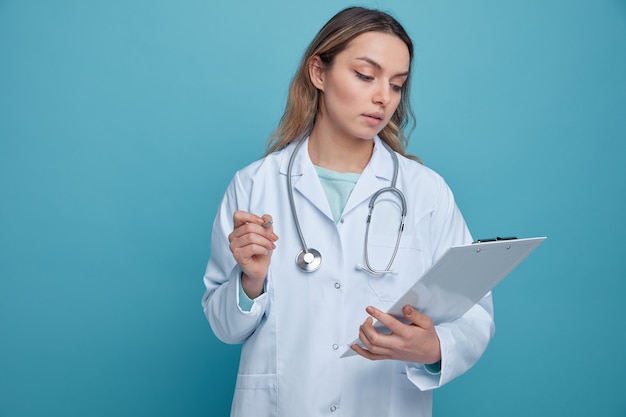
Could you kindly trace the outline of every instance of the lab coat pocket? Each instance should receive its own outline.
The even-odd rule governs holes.
[[[276,415],[277,407],[277,374],[238,374],[234,394],[232,416],[249,416]],[[262,409],[265,414],[259,414]]]
[[[370,288],[381,301],[394,302],[424,273],[424,266],[423,254],[416,239],[403,235],[394,260],[389,272],[378,274],[368,273],[368,280]],[[372,268],[381,270],[386,269],[395,249],[395,236],[380,236],[372,235],[369,240],[368,251],[369,262]]]

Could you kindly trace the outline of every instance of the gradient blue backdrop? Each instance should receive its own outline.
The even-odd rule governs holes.
[[[202,276],[209,253],[210,229],[216,207],[233,172],[262,155],[265,141],[281,115],[289,80],[306,45],[326,20],[351,1],[239,1],[32,1],[0,0],[0,417],[41,416],[225,416],[229,410],[240,347],[223,345],[213,336],[201,310]],[[405,26],[417,45],[412,96],[418,121],[409,148],[448,180],[475,237],[548,235],[549,239],[495,290],[497,333],[483,359],[470,372],[435,393],[435,416],[626,416],[626,330],[624,308],[626,299],[624,193],[626,189],[626,4],[625,0],[439,1],[398,0],[360,3],[393,12]]]

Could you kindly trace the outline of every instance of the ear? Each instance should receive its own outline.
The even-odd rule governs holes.
[[[309,77],[313,85],[320,91],[324,91],[324,84],[325,72],[324,65],[319,56],[315,54],[309,61],[308,65]]]

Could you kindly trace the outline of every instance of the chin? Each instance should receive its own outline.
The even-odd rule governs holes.
[[[362,132],[361,134],[357,134],[356,137],[362,140],[373,140],[375,136],[379,134],[380,132],[380,130],[376,130],[375,132],[370,131],[366,132]]]
[[[353,132],[353,137],[360,140],[373,140],[374,138],[381,131],[378,129],[374,130],[370,129],[361,129],[361,130]]]

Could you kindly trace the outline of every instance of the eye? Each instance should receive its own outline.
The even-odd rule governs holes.
[[[398,92],[398,93],[402,91],[402,86],[393,84],[391,84],[391,87],[394,92]]]
[[[371,81],[375,78],[374,77],[363,74],[357,71],[355,71],[356,76],[360,79],[364,81]]]

